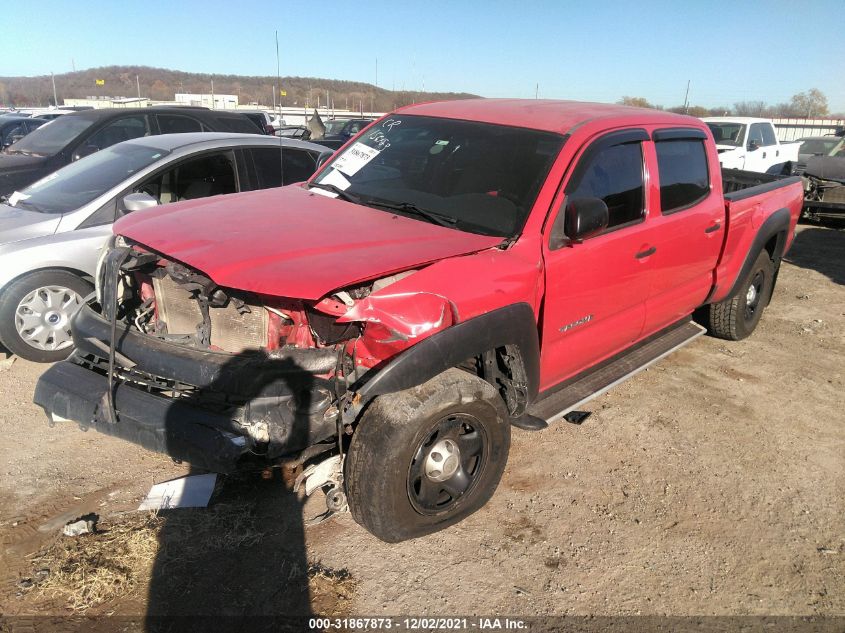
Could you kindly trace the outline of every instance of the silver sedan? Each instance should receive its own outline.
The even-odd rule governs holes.
[[[306,180],[331,150],[319,145],[288,139],[225,133],[193,133],[145,137],[117,144],[65,167],[5,199],[0,206],[0,344],[29,361],[48,362],[64,359],[72,349],[69,319],[91,289],[100,250],[111,235],[113,222],[126,214],[161,204],[284,185]]]

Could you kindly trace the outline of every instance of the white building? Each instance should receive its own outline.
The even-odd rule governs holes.
[[[215,94],[200,94],[177,93],[175,96],[175,102],[180,105],[199,106],[211,109],[236,109],[238,106],[238,95]]]

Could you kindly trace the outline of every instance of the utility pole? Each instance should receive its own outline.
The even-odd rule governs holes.
[[[539,99],[538,98],[539,90],[539,83],[536,83],[535,86],[535,100]]]
[[[688,98],[691,80],[688,80],[684,102],[684,113],[688,115]]]
[[[55,81],[53,72],[51,70],[51,76],[53,92],[54,104],[55,107],[58,107],[57,96]]]
[[[281,95],[280,68],[279,43],[278,45],[278,32],[276,29],[275,34],[276,51],[277,65],[277,87],[279,88],[274,87],[274,109],[275,111],[276,90],[278,89],[279,93],[279,115],[281,115],[282,104],[281,101]]]
[[[136,79],[137,95],[139,99],[141,98],[141,94],[139,81],[139,77],[136,73]]]
[[[215,108],[214,89],[213,77],[211,80],[211,102],[212,110],[216,109]]]

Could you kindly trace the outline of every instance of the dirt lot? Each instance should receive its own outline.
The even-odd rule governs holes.
[[[775,296],[754,336],[737,344],[704,337],[592,403],[593,415],[581,426],[562,423],[538,434],[515,431],[509,466],[493,501],[467,521],[443,533],[397,545],[382,544],[344,515],[304,529],[301,516],[319,513],[319,503],[302,506],[277,478],[267,481],[256,476],[222,482],[210,508],[149,517],[130,512],[152,483],[188,472],[187,468],[118,441],[63,424],[49,429],[41,411],[31,404],[31,392],[43,366],[18,361],[0,375],[0,453],[1,614],[68,613],[69,605],[96,601],[96,596],[63,590],[58,560],[82,560],[91,579],[99,566],[111,568],[117,579],[106,580],[106,601],[87,610],[88,614],[271,614],[301,612],[380,615],[533,614],[845,614],[845,231],[803,225],[782,272]],[[108,533],[73,540],[57,537],[66,520],[92,511],[99,514]],[[120,536],[122,530],[135,535],[132,548]]]

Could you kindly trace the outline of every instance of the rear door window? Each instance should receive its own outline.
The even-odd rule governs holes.
[[[592,197],[602,199],[609,209],[608,229],[639,221],[643,218],[644,208],[643,154],[640,142],[612,146],[602,150],[593,157],[575,190],[567,195],[572,198]]]
[[[661,207],[664,214],[675,212],[691,206],[703,199],[709,194],[709,175],[706,154],[703,141],[690,139],[675,139],[655,142],[660,186]]]
[[[162,114],[157,114],[157,118],[161,135],[163,134],[201,132],[203,129],[200,122],[190,117],[178,115]]]

